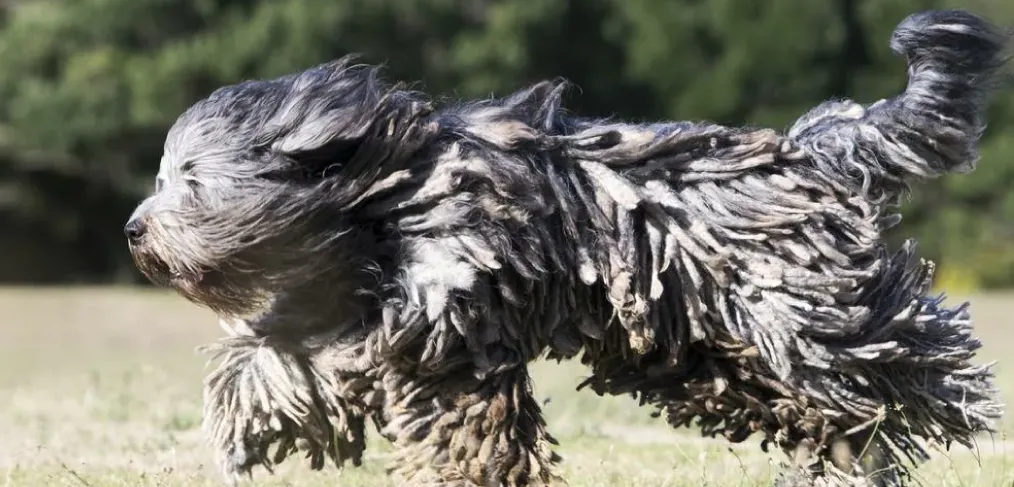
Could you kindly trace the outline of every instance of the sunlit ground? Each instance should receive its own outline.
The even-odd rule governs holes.
[[[221,333],[209,313],[161,291],[108,289],[49,290],[0,290],[0,442],[0,486],[221,486],[200,433],[200,391],[204,360],[192,350]],[[731,448],[725,441],[702,439],[691,431],[672,431],[627,398],[600,398],[589,392],[573,390],[583,370],[578,364],[539,363],[534,366],[538,396],[548,400],[545,409],[551,431],[561,442],[562,472],[572,486],[767,486],[778,469],[754,441]],[[958,448],[939,456],[918,471],[926,486],[1014,486],[1014,453],[1005,438],[1014,431],[1014,421],[1007,417],[1001,437],[983,439],[977,453]],[[252,485],[349,486],[391,486],[383,473],[390,449],[376,437],[364,468],[312,472],[293,458],[272,476],[259,470]],[[998,359],[999,382],[1008,400],[1014,397],[1014,333],[1007,331],[1008,318],[1014,314],[1014,296],[990,295],[972,299],[978,334],[986,341],[983,360]]]

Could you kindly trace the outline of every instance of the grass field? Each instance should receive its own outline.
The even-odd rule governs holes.
[[[114,289],[38,290],[8,289],[0,291],[0,478],[0,486],[221,486],[200,433],[200,383],[205,362],[192,349],[219,336],[211,314],[163,292]],[[537,395],[549,401],[545,408],[551,430],[561,441],[562,469],[571,486],[766,486],[777,469],[753,440],[732,448],[723,441],[702,439],[692,431],[672,431],[627,398],[598,398],[591,393],[573,391],[583,370],[577,364],[536,364]],[[1014,486],[1014,447],[1005,438],[1014,431],[1014,421],[1007,417],[1000,437],[982,439],[977,453],[959,447],[939,456],[917,471],[927,486]],[[986,345],[982,360],[999,360],[997,370],[1007,401],[1014,399],[1014,335],[1007,324],[1014,311],[1014,296],[989,295],[973,298],[973,316]],[[382,473],[390,451],[381,441],[374,441],[365,467],[343,471],[312,472],[296,461],[287,462],[273,476],[258,470],[253,485],[276,486],[391,486]]]

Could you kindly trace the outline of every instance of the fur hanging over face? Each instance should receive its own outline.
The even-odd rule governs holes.
[[[1002,414],[990,367],[972,363],[977,348],[966,305],[950,307],[928,294],[934,267],[916,256],[914,244],[889,249],[883,233],[899,220],[895,204],[911,183],[973,168],[989,90],[1008,38],[984,20],[958,10],[910,15],[894,31],[890,47],[908,61],[909,84],[900,95],[868,106],[846,100],[824,102],[800,118],[787,133],[689,122],[629,123],[578,117],[560,107],[565,83],[543,82],[504,98],[434,106],[424,95],[382,83],[374,67],[354,64],[347,58],[284,77],[225,86],[187,110],[169,131],[154,193],[140,204],[125,229],[136,264],[150,279],[218,312],[230,335],[210,348],[223,359],[205,382],[205,427],[226,477],[235,478],[303,451],[312,465],[361,463],[367,421],[394,444],[397,456],[389,470],[400,485],[535,486],[554,483],[557,458],[526,367],[537,358],[580,359],[591,371],[583,385],[600,394],[632,394],[675,427],[693,426],[736,443],[757,436],[801,462],[792,474],[811,485],[901,485],[910,466],[927,459],[926,442],[970,444]]]

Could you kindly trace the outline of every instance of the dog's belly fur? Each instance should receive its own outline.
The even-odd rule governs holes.
[[[230,337],[214,347],[225,358],[205,383],[205,424],[225,473],[235,477],[258,465],[271,466],[302,447],[318,469],[325,461],[361,463],[366,420],[372,420],[397,451],[391,471],[401,485],[523,486],[552,484],[557,458],[525,365],[534,360],[580,358],[593,372],[584,384],[601,394],[632,394],[658,409],[671,426],[694,425],[738,443],[757,433],[767,442],[802,458],[804,482],[822,485],[857,483],[884,467],[875,480],[885,486],[903,481],[903,458],[925,460],[921,439],[968,444],[1001,414],[989,368],[971,363],[978,346],[964,305],[948,309],[928,295],[933,265],[917,260],[912,244],[889,250],[882,233],[898,221],[892,205],[910,182],[971,168],[983,121],[985,81],[999,63],[1002,37],[981,20],[955,12],[932,12],[907,18],[892,37],[892,48],[908,57],[910,81],[903,95],[867,107],[846,101],[824,103],[799,119],[788,133],[696,123],[630,124],[581,119],[561,112],[562,84],[542,83],[510,97],[424,112],[407,96],[373,97],[376,131],[363,130],[362,145],[380,155],[375,167],[350,163],[355,198],[341,199],[342,219],[359,224],[358,237],[341,250],[370,265],[371,285],[333,274],[278,293],[275,309],[255,321],[228,320]]]

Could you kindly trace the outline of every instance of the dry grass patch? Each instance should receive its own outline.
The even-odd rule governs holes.
[[[220,334],[210,314],[174,296],[154,290],[106,289],[0,289],[0,308],[7,311],[0,327],[0,478],[0,487],[221,486],[198,429],[203,359],[192,350]],[[552,432],[561,440],[562,471],[573,487],[722,486],[767,486],[777,469],[754,441],[732,447],[723,441],[702,439],[692,431],[672,431],[626,397],[600,398],[589,392],[573,390],[584,370],[577,364],[538,363],[533,372]],[[1014,483],[1014,452],[1004,436],[1014,431],[1014,423],[1007,417],[1001,438],[983,440],[978,452],[955,448],[917,471],[928,486],[1011,487]],[[274,477],[260,471],[255,477],[255,486],[314,486],[337,485],[370,487],[391,485],[382,472],[390,449],[375,437],[364,468],[316,473],[293,461],[281,466]],[[1007,330],[1007,318],[1014,313],[1014,296],[994,295],[973,298],[973,316],[985,344],[984,360],[999,359],[1000,385],[1009,401],[1014,390],[1014,335]]]

